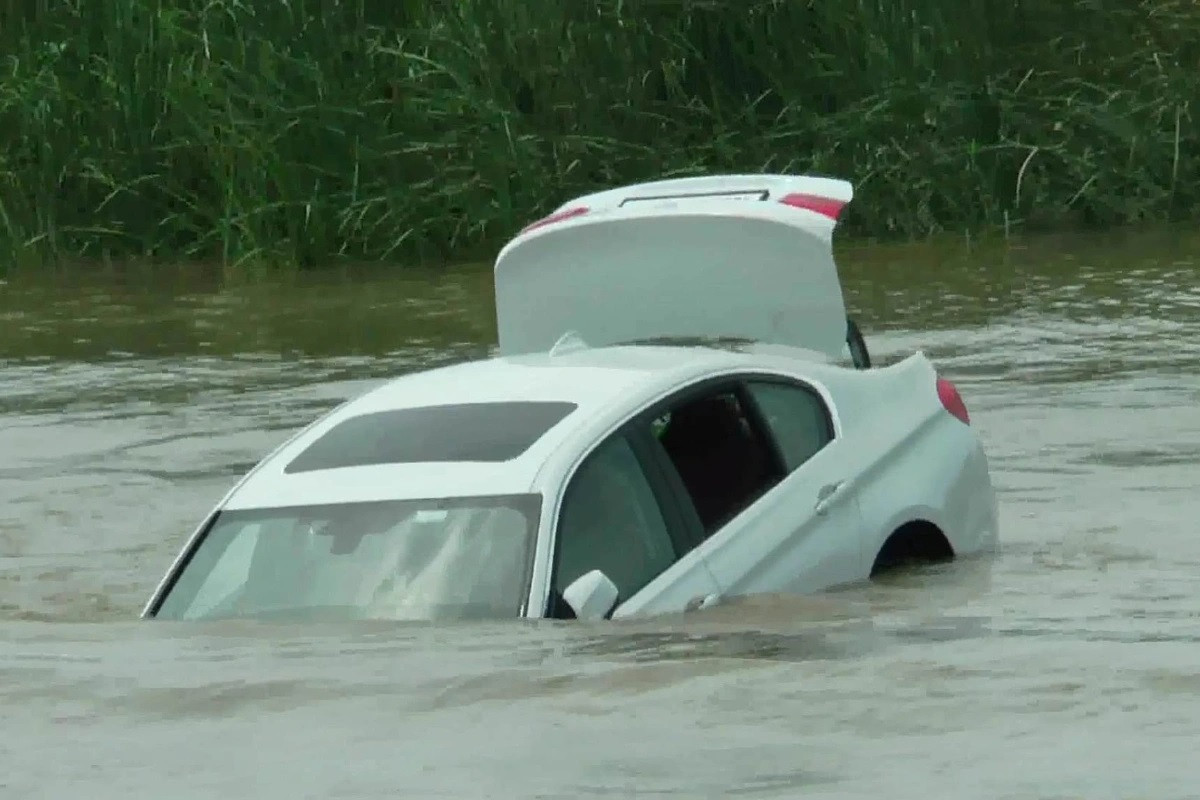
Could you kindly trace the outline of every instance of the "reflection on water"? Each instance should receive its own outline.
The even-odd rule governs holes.
[[[1184,798],[1198,795],[1190,760],[1200,726],[1200,623],[1195,604],[1200,545],[1192,520],[1200,513],[1200,281],[1196,280],[1200,236],[1176,230],[1153,234],[1036,239],[1009,250],[946,242],[890,248],[839,247],[848,300],[881,364],[922,348],[958,383],[987,444],[1001,501],[1003,544],[997,557],[934,567],[819,596],[747,598],[700,613],[604,624],[560,623],[148,624],[134,617],[193,526],[247,468],[301,424],[394,373],[488,353],[494,334],[487,269],[465,269],[438,278],[400,270],[228,283],[203,273],[171,270],[13,278],[0,286],[0,729],[0,797],[246,796],[281,797],[793,797]]]

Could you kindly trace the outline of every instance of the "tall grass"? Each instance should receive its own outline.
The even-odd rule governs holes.
[[[336,259],[411,259],[493,244],[568,195],[617,182],[714,170],[812,171],[849,177],[859,190],[846,224],[859,235],[913,236],[939,230],[1005,224],[1120,223],[1191,215],[1200,197],[1196,113],[1200,105],[1200,12],[1193,0],[850,0],[129,0],[0,0],[0,265],[22,257],[144,256],[309,265]]]

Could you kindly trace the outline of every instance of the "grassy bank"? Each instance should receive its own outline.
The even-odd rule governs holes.
[[[1000,224],[1113,224],[1188,216],[1197,210],[1200,91],[1200,14],[1193,0],[1094,0],[1069,4],[1030,0],[707,0],[0,0],[0,263],[49,257],[138,256],[321,265],[332,258],[411,259],[489,247],[567,195],[620,181],[708,170],[813,171],[850,177],[860,193],[847,219],[847,234],[899,237]]]

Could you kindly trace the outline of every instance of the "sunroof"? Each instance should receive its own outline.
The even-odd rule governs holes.
[[[520,456],[543,435],[577,408],[575,403],[515,401],[440,405],[377,412],[350,418],[332,428],[288,464],[284,472],[293,473],[367,465],[444,462],[504,462]]]

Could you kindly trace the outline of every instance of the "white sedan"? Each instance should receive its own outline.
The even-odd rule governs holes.
[[[524,230],[499,253],[495,266],[499,353],[494,357],[401,376],[337,408],[293,436],[240,480],[193,534],[147,603],[143,617],[198,619],[238,616],[313,619],[504,617],[604,618],[699,609],[729,597],[766,592],[807,593],[858,582],[905,560],[944,560],[994,549],[998,539],[997,505],[985,454],[960,394],[920,351],[888,366],[871,367],[862,337],[848,320],[831,245],[833,229],[853,190],[845,181],[804,176],[721,175],[646,183],[580,197]]]

